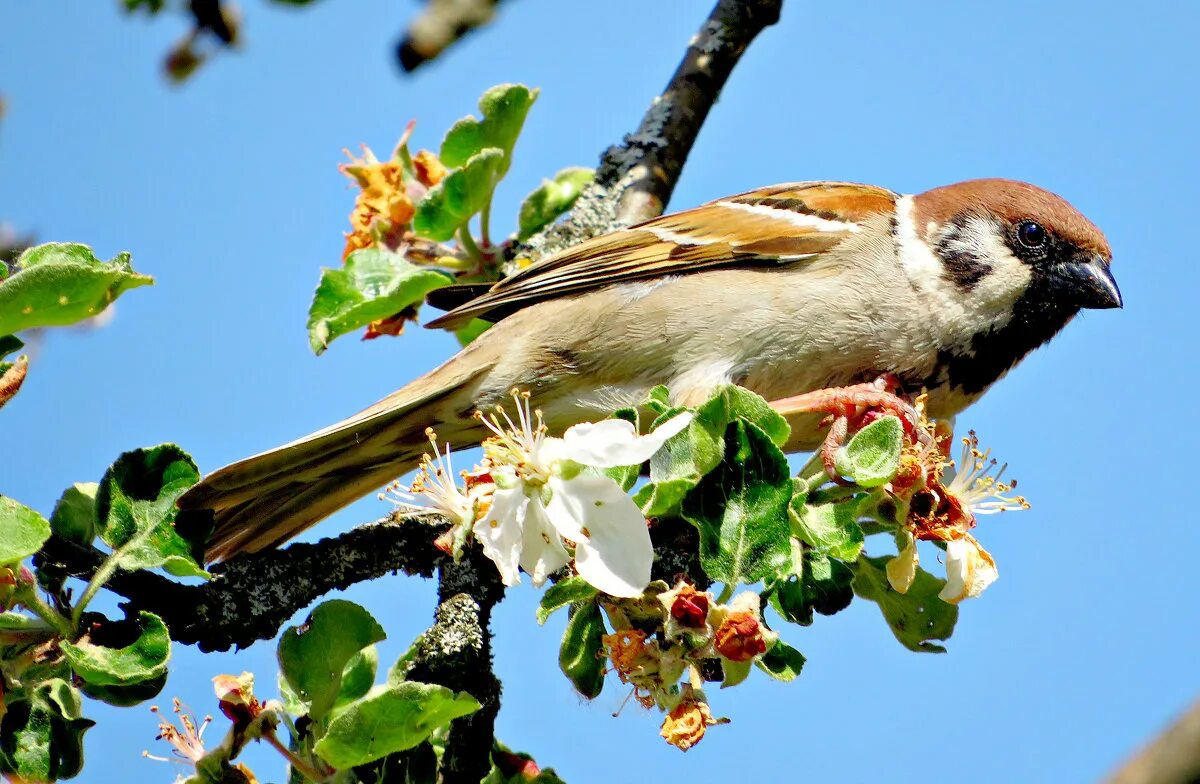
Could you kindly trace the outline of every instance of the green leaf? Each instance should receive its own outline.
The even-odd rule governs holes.
[[[416,682],[404,682],[394,685],[381,685],[373,688],[363,697],[340,708],[331,716],[326,732],[315,745],[314,751],[329,764],[338,769],[345,769],[377,760],[391,753],[415,747],[430,737],[435,730],[455,719],[473,713],[481,707],[477,700],[465,692],[456,693],[446,687]]]
[[[777,640],[773,646],[761,657],[755,661],[756,665],[775,679],[783,681],[792,681],[800,674],[806,659],[800,652],[781,640]]]
[[[64,680],[54,679],[41,684],[25,699],[9,702],[0,724],[0,773],[13,775],[31,781],[51,781],[74,777],[81,771],[83,760],[83,734],[95,723],[82,717],[80,694]]]
[[[904,595],[892,589],[886,577],[885,567],[889,557],[872,558],[863,556],[853,566],[855,574],[853,587],[856,594],[877,603],[897,639],[908,649],[919,652],[945,653],[946,648],[930,641],[948,639],[953,632],[958,613],[958,607],[938,599],[938,594],[945,585],[944,581],[919,568],[913,583]]]
[[[541,185],[529,194],[522,203],[519,211],[517,240],[523,242],[554,221],[572,207],[586,185],[594,179],[594,170],[586,167],[571,167],[560,170],[553,179],[543,179]]]
[[[333,706],[340,691],[344,671],[353,656],[366,647],[386,639],[384,631],[367,610],[352,602],[336,599],[327,601],[316,607],[301,626],[288,628],[280,639],[277,655],[282,673],[299,697],[310,704],[309,715],[314,720],[321,720]]]
[[[165,672],[161,675],[139,683],[127,686],[104,686],[96,685],[86,682],[79,682],[80,689],[87,695],[92,698],[117,707],[128,707],[140,704],[159,695],[164,687],[169,673]]]
[[[121,568],[131,570],[162,567],[175,576],[209,576],[201,567],[205,532],[186,538],[175,528],[176,498],[199,480],[199,472],[192,458],[177,445],[168,443],[123,453],[110,467],[101,481],[96,496],[96,516],[100,538],[114,550],[113,557]]]
[[[51,530],[50,523],[39,513],[8,497],[0,496],[0,565],[19,561],[37,552],[50,536]]]
[[[69,325],[97,315],[127,289],[153,284],[153,278],[135,273],[130,265],[128,253],[121,253],[108,263],[99,261],[88,246],[72,243],[49,243],[26,249],[14,263],[15,273],[0,283],[0,335],[8,335],[28,328]]]
[[[833,615],[849,606],[853,599],[852,581],[855,573],[845,564],[815,551],[807,551],[804,555],[802,573],[799,577],[793,576],[771,585],[770,600],[775,610],[787,621],[807,626],[813,622],[813,611],[825,615]]]
[[[136,623],[129,621],[115,625],[136,627],[137,637],[126,645],[116,649],[85,637],[74,643],[64,641],[59,645],[76,675],[84,681],[97,686],[129,686],[153,680],[165,675],[170,657],[170,640],[167,627],[156,614],[140,611]]]
[[[755,424],[776,445],[782,447],[790,436],[790,428],[785,419],[771,408],[765,400],[753,393],[736,386],[727,385],[717,389],[711,398],[696,409],[695,416],[686,429],[667,441],[650,461],[650,483],[634,497],[645,515],[652,518],[676,514],[683,497],[708,473],[720,463],[724,455],[726,429],[731,422],[740,419]],[[665,386],[652,391],[647,405],[659,413],[658,420],[662,421],[674,415],[676,409],[669,406]]]
[[[0,336],[0,359],[21,349],[24,345],[23,341],[12,335]],[[0,267],[4,266],[0,263]],[[10,365],[12,363],[4,363]]]
[[[709,577],[727,584],[752,583],[778,575],[790,567],[791,555],[788,503],[792,495],[792,484],[785,456],[768,435],[756,425],[740,420],[730,425],[726,431],[723,462],[703,479],[684,500],[681,508],[683,516],[699,529],[701,566]]]
[[[857,521],[859,502],[857,498],[820,504],[807,504],[803,496],[795,496],[789,505],[789,512],[794,532],[802,541],[818,551],[845,561],[853,561],[860,555],[864,542],[864,534]]]
[[[466,325],[454,331],[455,336],[462,347],[464,347],[472,342],[494,325],[492,323],[475,317],[469,321]]]
[[[502,177],[505,163],[503,151],[494,147],[488,147],[475,154],[460,168],[453,170],[439,183],[429,190],[417,207],[412,224],[414,232],[423,237],[437,241],[445,241],[451,239],[459,228],[463,226],[489,203],[496,185]]]
[[[602,643],[601,638],[605,629],[600,609],[595,603],[581,605],[574,611],[569,619],[562,639],[559,656],[560,668],[578,692],[587,699],[593,699],[601,693],[604,681],[604,661],[601,655]]]
[[[577,576],[572,576],[559,581],[546,590],[543,595],[536,612],[536,617],[539,624],[544,624],[551,614],[560,608],[591,600],[597,596],[598,591],[585,580]]]
[[[903,443],[903,431],[901,421],[895,416],[885,416],[871,423],[854,435],[848,444],[837,452],[836,467],[840,475],[854,479],[856,484],[868,488],[882,486],[894,477],[899,467]]]
[[[55,534],[67,540],[89,546],[96,535],[96,497],[99,485],[95,483],[76,483],[64,491],[55,505],[50,521],[51,528]]]
[[[501,178],[508,169],[508,160],[530,109],[540,92],[519,84],[502,84],[488,89],[479,100],[479,109],[483,116],[482,121],[470,116],[457,121],[445,135],[438,155],[445,165],[452,168],[462,166],[471,158],[486,148],[497,148],[502,151],[504,159],[500,173]]]
[[[436,270],[414,265],[395,252],[372,247],[355,251],[347,259],[343,267],[335,269],[324,268],[310,308],[307,326],[311,348],[315,354],[322,354],[333,339],[420,304],[428,292],[446,285],[453,280],[447,275]]]
[[[343,669],[341,684],[335,703],[335,707],[348,703],[365,695],[373,685],[378,665],[378,653],[375,645],[369,645],[353,655]]]

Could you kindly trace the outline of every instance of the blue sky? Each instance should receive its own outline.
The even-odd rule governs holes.
[[[946,656],[918,655],[899,647],[870,603],[782,634],[810,659],[800,680],[782,685],[760,678],[712,696],[715,712],[734,718],[684,756],[657,737],[658,717],[631,707],[613,719],[621,695],[613,682],[594,704],[582,704],[556,669],[561,620],[536,627],[530,588],[512,590],[495,615],[497,666],[506,687],[498,734],[576,784],[646,773],[702,782],[765,779],[920,781],[954,774],[980,782],[1093,780],[1200,694],[1195,576],[1200,537],[1191,500],[1199,432],[1192,403],[1198,378],[1194,306],[1200,275],[1194,247],[1199,6],[1191,3],[818,4],[787,0],[783,20],[753,44],[709,119],[673,199],[677,209],[774,181],[827,178],[871,182],[909,193],[979,175],[1028,179],[1065,196],[1109,234],[1126,309],[1085,314],[959,419],[1011,465],[1034,509],[985,520],[976,533],[997,559],[1002,579],[964,610]],[[126,295],[111,326],[91,333],[56,332],[39,347],[23,392],[1,412],[0,491],[47,512],[65,485],[96,480],[121,450],[171,440],[190,450],[205,471],[314,429],[361,408],[443,359],[454,347],[445,335],[416,331],[399,340],[340,340],[320,359],[309,352],[303,324],[320,265],[337,265],[353,195],[336,169],[343,148],[365,142],[385,153],[413,117],[418,146],[432,146],[493,82],[520,81],[543,88],[497,203],[498,222],[539,179],[567,165],[593,165],[600,150],[633,128],[711,4],[708,0],[507,3],[497,23],[412,77],[399,76],[390,60],[394,37],[415,4],[323,2],[301,12],[247,0],[245,48],[214,61],[181,89],[165,84],[157,64],[185,22],[123,18],[114,2],[72,4],[0,2],[0,89],[9,107],[0,131],[0,218],[43,239],[85,241],[106,257],[125,249],[159,285]],[[172,770],[139,758],[156,733],[149,711],[92,706],[85,781],[171,780]],[[162,704],[178,694],[200,714],[212,710],[210,676],[251,669],[268,696],[275,676],[273,644],[261,643],[236,655],[206,656],[179,645]],[[433,585],[392,577],[346,593],[371,608],[390,634],[380,654],[387,662],[431,620]],[[381,515],[380,503],[366,500],[320,526],[319,537]],[[280,778],[275,759],[254,748],[248,755],[264,781]]]

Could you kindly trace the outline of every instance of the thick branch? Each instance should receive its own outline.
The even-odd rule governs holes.
[[[1192,784],[1200,780],[1200,700],[1169,728],[1140,751],[1107,780],[1107,784]]]
[[[576,244],[583,240],[660,215],[668,202],[703,123],[742,54],[762,30],[778,21],[783,0],[719,0],[693,39],[665,90],[653,100],[635,133],[626,136],[622,144],[608,149],[602,156],[595,182],[583,192],[567,220],[530,239],[517,254],[536,258]]]
[[[105,587],[127,599],[122,608],[152,611],[165,620],[174,641],[197,645],[203,651],[225,650],[273,638],[292,615],[330,591],[399,571],[429,577],[446,556],[432,545],[444,526],[440,518],[429,516],[410,518],[395,516],[313,544],[295,543],[283,549],[241,555],[213,567],[214,579],[200,585],[185,585],[148,571],[118,572]],[[89,578],[106,556],[103,552],[53,537],[37,557],[39,567],[53,574]]]
[[[501,0],[428,0],[426,7],[413,19],[397,48],[397,55],[401,68],[406,72],[411,72],[423,64],[436,58],[446,49],[474,30],[487,24],[494,18],[495,7]]]

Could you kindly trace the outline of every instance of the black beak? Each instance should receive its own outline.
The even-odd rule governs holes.
[[[1053,284],[1063,298],[1079,308],[1098,309],[1121,308],[1123,304],[1121,293],[1106,261],[1097,255],[1086,260],[1074,261],[1058,264],[1052,269],[1050,276]]]

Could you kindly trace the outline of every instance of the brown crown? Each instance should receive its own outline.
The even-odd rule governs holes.
[[[1097,253],[1107,260],[1111,259],[1111,250],[1105,237],[1099,229],[1064,199],[1055,194],[1028,183],[1003,179],[978,179],[936,188],[914,197],[914,215],[919,232],[931,221],[942,224],[963,213],[982,213],[996,215],[1010,224],[1030,219],[1039,222],[1048,230],[1079,248]]]

